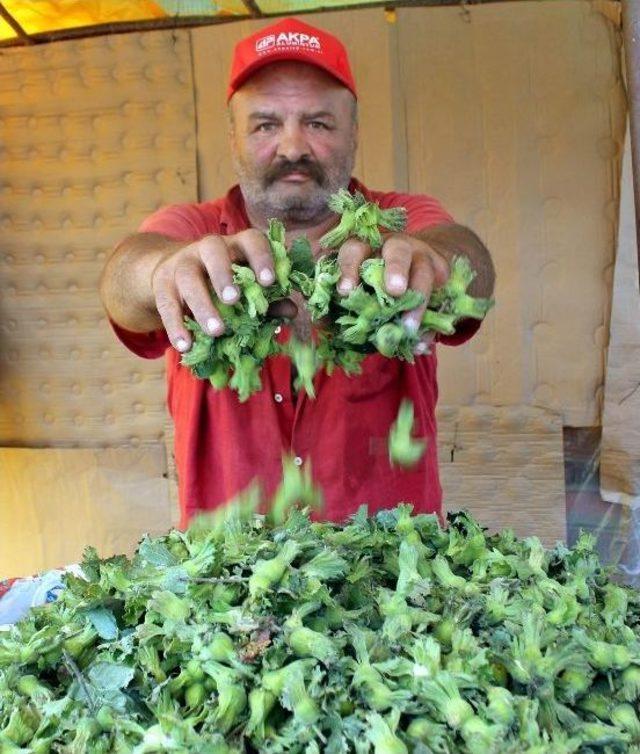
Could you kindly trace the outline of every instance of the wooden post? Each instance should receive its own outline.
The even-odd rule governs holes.
[[[33,44],[35,41],[31,38],[17,21],[4,7],[4,6],[0,1],[0,16],[13,30],[21,41],[27,44]]]
[[[636,0],[622,0],[622,7],[623,27],[627,81],[628,103],[629,110],[635,207],[636,231],[639,277],[640,286],[640,2]]]

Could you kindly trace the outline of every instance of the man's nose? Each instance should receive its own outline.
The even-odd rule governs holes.
[[[278,147],[278,156],[292,162],[299,160],[303,157],[310,157],[310,148],[304,133],[303,129],[298,126],[291,126],[282,130],[281,137]]]

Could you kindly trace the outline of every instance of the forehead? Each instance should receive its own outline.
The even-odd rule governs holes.
[[[350,112],[353,100],[351,92],[330,75],[317,67],[307,64],[287,61],[274,63],[262,69],[252,76],[232,98],[230,104],[232,112],[237,116],[248,116],[253,110],[268,107],[272,110],[300,112],[321,108],[339,114],[343,111]]]

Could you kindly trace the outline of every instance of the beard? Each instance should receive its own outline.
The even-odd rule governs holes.
[[[350,180],[354,163],[354,149],[347,154],[337,157],[333,164],[325,166],[305,156],[295,161],[283,159],[272,165],[265,171],[260,172],[254,167],[243,162],[234,154],[234,164],[245,203],[264,218],[277,218],[286,224],[319,222],[330,214],[327,205],[328,198],[341,188],[346,188]],[[278,180],[293,173],[302,173],[311,179],[302,184],[283,184]]]

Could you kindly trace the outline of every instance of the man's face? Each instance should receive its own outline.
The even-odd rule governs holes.
[[[249,208],[264,218],[277,217],[286,222],[312,225],[328,216],[326,203],[329,196],[340,188],[347,186],[353,169],[357,140],[357,125],[355,101],[350,91],[320,69],[303,63],[283,62],[269,65],[254,75],[232,98],[230,105],[232,154],[242,193]]]

